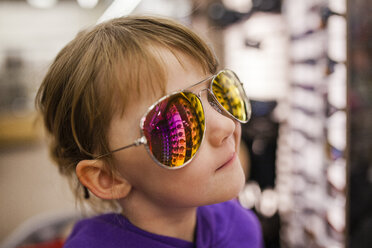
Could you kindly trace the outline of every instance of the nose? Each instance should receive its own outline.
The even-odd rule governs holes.
[[[229,137],[233,136],[238,124],[240,123],[225,115],[221,108],[209,94],[209,91],[206,95],[207,97],[206,101],[203,102],[205,114],[206,124],[206,136],[205,138],[209,140],[210,144],[217,147],[222,145]]]

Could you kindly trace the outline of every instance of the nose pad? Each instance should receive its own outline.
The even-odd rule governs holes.
[[[218,104],[216,99],[214,97],[210,91],[211,90],[207,90],[207,99],[210,105],[219,113],[226,116],[226,113],[224,109],[222,109],[222,107]]]

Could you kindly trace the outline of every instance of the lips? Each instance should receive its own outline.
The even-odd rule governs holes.
[[[227,161],[217,168],[217,170],[223,169],[224,168],[232,164],[232,163],[235,159],[236,158],[236,154],[235,151]]]

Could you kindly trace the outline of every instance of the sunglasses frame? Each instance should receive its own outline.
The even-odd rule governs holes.
[[[249,122],[251,115],[251,106],[248,98],[246,94],[244,89],[243,84],[237,76],[232,70],[227,69],[223,69],[217,73],[190,86],[184,89],[170,93],[162,97],[153,103],[147,110],[141,118],[140,123],[140,131],[141,137],[135,140],[132,144],[118,148],[107,153],[96,157],[93,159],[99,159],[103,157],[107,156],[111,154],[134,146],[145,145],[145,147],[150,156],[160,167],[172,170],[182,168],[191,162],[195,158],[198,153],[200,148],[196,151],[192,158],[191,158],[186,162],[182,165],[173,167],[162,164],[152,153],[147,142],[145,135],[143,130],[147,115],[153,110],[153,108],[161,102],[170,97],[182,93],[190,93],[197,97],[200,102],[203,113],[205,113],[203,103],[201,99],[201,92],[206,90],[208,95],[207,99],[209,103],[215,110],[221,114],[239,122],[243,124]],[[212,89],[212,85],[214,81],[217,76],[224,72],[228,72],[233,74],[236,78],[240,84],[243,95],[242,96],[246,109],[247,115],[247,121],[242,121],[238,119],[223,107],[214,94]],[[197,94],[193,92],[188,90],[210,79],[209,87],[203,89]],[[200,147],[204,139],[205,131],[207,127],[207,124],[205,120],[203,134],[200,143]],[[209,96],[213,98],[213,100],[210,99]]]

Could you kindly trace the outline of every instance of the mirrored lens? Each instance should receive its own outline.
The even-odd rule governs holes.
[[[200,100],[195,94],[187,92],[181,92],[170,96],[161,101],[153,107],[147,115],[143,127],[143,131],[146,138],[148,147],[151,154],[163,165],[171,167],[180,167],[189,161],[199,149],[204,133],[205,123],[204,112]]]
[[[217,100],[223,108],[237,119],[243,122],[249,121],[250,115],[250,107],[246,101],[245,93],[239,80],[236,75],[232,71],[228,70],[224,70],[217,75],[214,79],[212,83],[212,91]]]

